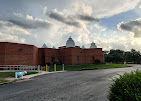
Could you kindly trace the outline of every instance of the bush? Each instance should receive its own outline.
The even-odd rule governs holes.
[[[101,63],[100,60],[96,59],[98,60],[95,60],[95,64],[100,64]]]
[[[110,86],[109,96],[108,94],[108,99],[111,101],[141,101],[141,71],[137,70],[135,71],[134,71],[130,73],[126,73],[118,78],[117,77],[114,81],[113,79],[114,83]]]

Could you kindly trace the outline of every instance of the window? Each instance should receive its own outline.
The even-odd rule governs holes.
[[[52,62],[56,61],[55,60],[55,57],[52,57]]]
[[[79,61],[78,55],[77,57],[77,61]]]
[[[95,60],[95,57],[93,55],[93,60]]]

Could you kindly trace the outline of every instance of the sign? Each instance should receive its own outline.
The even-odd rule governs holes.
[[[40,66],[38,66],[38,70],[40,70]]]

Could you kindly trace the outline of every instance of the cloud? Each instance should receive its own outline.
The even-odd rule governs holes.
[[[86,15],[90,16],[93,12],[93,9],[91,5],[88,5],[83,2],[74,2],[76,3],[72,3],[72,7],[71,12],[75,15]],[[88,0],[88,2],[89,2],[89,1]]]
[[[47,14],[45,15],[47,15],[51,18],[63,23],[67,25],[75,26],[76,27],[80,27],[81,26],[80,23],[71,17],[65,17],[63,13],[58,11],[55,9],[53,10],[55,11],[52,11]]]
[[[47,14],[47,6],[43,8],[43,14]]]
[[[12,13],[15,15],[13,16],[20,17],[25,17],[20,13],[14,13],[16,12]]]
[[[92,21],[99,22],[100,20],[91,16],[85,15],[77,15],[77,17],[81,20],[88,21]]]
[[[28,29],[28,30],[18,26],[6,21],[0,21],[0,41],[7,42],[13,42],[22,43],[33,44],[37,43],[36,44],[40,41],[38,41],[39,39],[37,38],[39,38],[36,33],[37,33],[40,31],[36,32],[38,30],[33,29],[36,31],[34,33],[33,31]]]
[[[9,26],[7,27],[13,26],[13,24],[5,21],[0,21],[0,28],[4,27],[5,26]]]
[[[38,18],[33,19],[33,17],[29,15],[26,15],[26,19],[25,17],[23,17],[19,16],[21,17],[9,18],[8,21],[9,22],[13,24],[21,27],[27,29],[31,29],[42,28],[49,29],[51,26],[52,25],[49,21],[40,19]]]
[[[8,22],[0,21],[0,32],[6,33],[14,35],[31,35],[31,33],[24,29],[14,25],[12,23]]]
[[[63,12],[59,12],[57,9],[53,9],[55,10],[49,12],[48,14],[47,12],[44,14],[48,16],[52,19],[54,19],[67,25],[78,27],[82,27],[81,23],[82,21],[86,21],[93,22],[91,21],[98,22],[99,22],[99,19],[93,17],[87,14],[86,16],[86,13],[79,15],[81,14],[76,14],[76,15],[73,13],[67,15],[69,16],[64,16],[68,14],[64,14]]]
[[[0,41],[3,42],[13,42],[24,43],[25,41],[25,39],[23,38],[19,38],[19,37],[15,35],[5,34],[0,32]]]
[[[141,8],[141,5],[138,7]]]
[[[82,2],[86,5],[89,5],[91,7],[92,5],[92,15],[97,18],[103,18],[108,17],[121,13],[134,9],[138,4],[141,0],[122,0],[121,2],[118,0],[106,0],[100,1],[102,0],[79,0],[79,1],[78,3],[80,4],[81,7],[81,3],[79,3],[81,1],[81,2],[84,1]]]
[[[133,34],[135,38],[141,37],[141,18],[139,18],[135,20],[131,20],[128,22],[122,22],[117,25],[118,29],[122,31],[128,32]]]
[[[26,19],[30,20],[34,20],[32,16],[28,15],[26,15]]]
[[[107,28],[104,26],[102,26],[98,24],[95,24],[91,26],[91,29],[94,29],[99,32],[103,32],[106,31]]]
[[[124,34],[119,31],[115,32],[112,31],[112,30],[108,32],[107,31],[102,33],[92,33],[91,36],[98,47],[102,47],[103,49],[103,50],[118,49],[124,50],[126,51],[131,49],[134,48],[138,50],[141,50],[139,47],[141,47],[138,45],[141,45],[141,41],[138,40],[141,40],[141,39],[136,39],[132,37],[123,35]],[[108,35],[106,37],[102,37],[103,33],[104,34]],[[119,35],[120,34],[122,35]]]

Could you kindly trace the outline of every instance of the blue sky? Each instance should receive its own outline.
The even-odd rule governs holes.
[[[132,48],[134,48],[141,51],[140,45],[141,45],[141,5],[141,0],[103,0],[105,1],[97,0],[89,0],[91,1],[83,0],[0,0],[0,42],[14,42],[19,43],[32,44],[40,48],[45,42],[48,47],[54,47],[65,46],[66,42],[70,35],[75,42],[78,47],[83,45],[87,48],[89,48],[91,42],[95,42],[98,47],[104,50],[116,49],[129,50]]]
[[[115,30],[119,30],[117,29],[117,25],[118,23],[123,21],[128,22],[130,20],[134,20],[141,17],[137,12],[136,14],[135,8],[134,10],[130,10],[126,12],[121,13],[117,15],[112,16],[107,18],[103,18],[101,19],[101,23],[100,24],[107,27],[107,28]],[[136,9],[138,9],[137,7]]]

